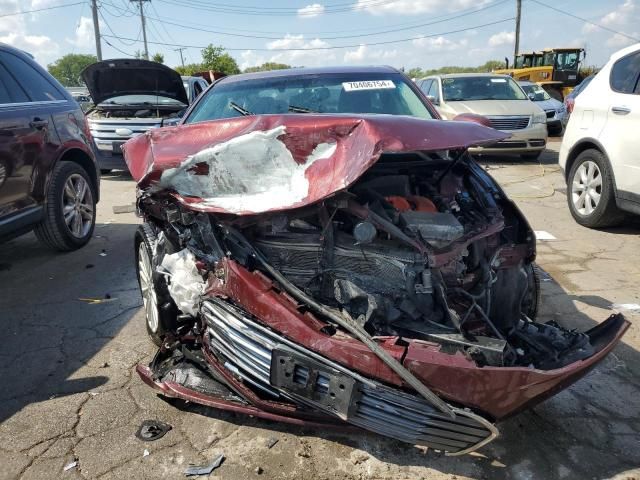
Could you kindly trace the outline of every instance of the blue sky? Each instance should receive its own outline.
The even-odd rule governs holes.
[[[179,65],[180,58],[175,46],[161,45],[165,43],[191,46],[184,51],[186,63],[200,61],[200,47],[211,43],[227,47],[243,69],[270,60],[300,66],[352,64],[387,64],[397,67],[415,67],[432,68],[447,65],[479,65],[490,59],[502,59],[513,54],[514,24],[515,0],[300,0],[293,1],[234,0],[154,0],[145,3],[148,41],[150,53],[162,52],[169,66]],[[523,0],[521,51],[557,46],[583,46],[587,48],[587,65],[603,65],[611,53],[635,41],[612,31],[640,39],[640,0],[539,0],[544,3],[587,19],[612,30],[608,31],[554,11],[532,0]],[[67,53],[96,53],[89,2],[21,15],[9,15],[16,12],[78,3],[82,0],[0,0],[0,42],[9,43],[29,51],[44,65]],[[104,58],[124,57],[142,49],[137,5],[125,0],[101,0],[101,33],[105,36],[102,43]],[[290,50],[333,47],[349,46],[345,48],[317,50]],[[130,40],[107,37],[114,34]]]

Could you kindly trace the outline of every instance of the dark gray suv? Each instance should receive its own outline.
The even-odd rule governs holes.
[[[43,243],[56,250],[67,251],[82,247],[91,239],[95,223],[95,209],[99,193],[99,178],[97,165],[90,144],[89,130],[80,106],[64,88],[26,53],[0,43],[0,242],[32,230]]]

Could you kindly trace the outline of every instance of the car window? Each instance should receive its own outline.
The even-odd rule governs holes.
[[[434,97],[435,101],[439,101],[440,100],[439,95],[439,90],[438,85],[439,87],[439,82],[436,80],[432,81],[432,82],[428,92],[427,95],[430,96]]]
[[[526,100],[528,99],[520,87],[510,77],[502,76],[466,76],[462,77],[442,78],[444,100],[449,101],[498,100]]]
[[[640,74],[640,52],[635,52],[620,59],[613,65],[610,76],[610,85],[613,90],[620,93],[624,93],[628,94],[639,93],[638,88],[638,82]]]
[[[427,106],[400,74],[361,73],[339,74],[301,75],[250,79],[220,83],[208,90],[204,97],[197,103],[186,122],[189,123],[240,116],[244,114],[322,113],[365,113],[415,116],[425,118],[433,118]]]
[[[430,87],[433,81],[433,80],[428,79],[423,81],[422,82],[420,85],[420,89],[425,93],[423,94],[427,95]]]
[[[17,103],[29,102],[27,95],[13,77],[1,63],[0,65],[0,104]]]
[[[19,79],[20,83],[32,101],[46,101],[65,100],[63,94],[46,78],[38,71],[22,59],[8,52],[0,52],[0,58],[5,67],[10,71],[15,78]]]
[[[193,85],[194,85],[194,97],[195,97],[199,96],[202,92],[202,87],[200,83],[196,81],[195,81]]]

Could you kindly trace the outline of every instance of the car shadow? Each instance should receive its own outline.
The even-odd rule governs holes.
[[[486,479],[557,478],[575,479],[594,478],[608,478],[636,467],[640,464],[640,453],[636,437],[640,424],[637,415],[640,410],[640,353],[622,341],[613,352],[588,375],[566,390],[531,409],[496,424],[501,434],[496,440],[474,453],[462,456],[447,456],[435,451],[410,445],[351,427],[346,429],[298,427],[217,410],[174,399],[165,399],[180,410],[233,423],[318,439],[361,450],[378,461],[404,467],[423,467],[449,475]],[[598,295],[569,295],[547,274],[542,284],[543,298],[538,320],[542,322],[555,321],[569,328],[585,331],[598,324],[580,309],[586,306],[608,309],[612,302]],[[603,321],[609,315],[605,312],[596,321]],[[369,474],[377,478],[375,470],[368,469]],[[379,475],[388,474],[388,470],[382,470]]]
[[[2,290],[0,297],[0,327],[3,333],[0,337],[0,423],[29,405],[60,397],[65,397],[85,392],[111,388],[114,382],[123,381],[119,376],[114,377],[110,364],[121,360],[102,357],[104,348],[121,329],[125,327],[141,305],[134,268],[132,241],[137,224],[97,224],[94,236],[88,245],[77,251],[66,253],[53,252],[40,244],[32,233],[23,236],[2,244],[0,251],[0,283]],[[33,418],[33,423],[46,420]]]

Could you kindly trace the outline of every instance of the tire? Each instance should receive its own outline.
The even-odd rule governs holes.
[[[538,159],[542,153],[542,151],[540,151],[533,153],[529,153],[521,154],[520,157],[525,160],[528,160],[533,161],[538,160]]]
[[[35,234],[40,241],[50,248],[60,251],[71,251],[80,248],[90,241],[95,225],[96,192],[88,174],[83,167],[74,162],[60,161],[55,166],[52,172],[49,186],[46,194],[44,219],[35,228]]]
[[[145,313],[145,320],[147,332],[150,338],[157,346],[161,346],[165,335],[175,328],[178,310],[169,293],[165,276],[157,272],[157,266],[163,261],[154,252],[157,239],[154,230],[150,224],[146,223],[138,227],[135,236],[135,251],[136,271],[138,282],[141,292]]]
[[[599,228],[619,225],[623,221],[625,216],[618,208],[615,200],[613,176],[605,156],[599,151],[595,149],[588,149],[579,154],[572,166],[567,179],[567,199],[570,212],[578,224],[591,228]]]
[[[100,169],[100,172],[102,175],[111,173],[112,171],[112,169]]]
[[[524,267],[527,277],[528,286],[527,287],[527,291],[522,301],[522,311],[530,320],[535,321],[538,313],[541,300],[540,285],[540,274],[537,266],[533,261]]]

